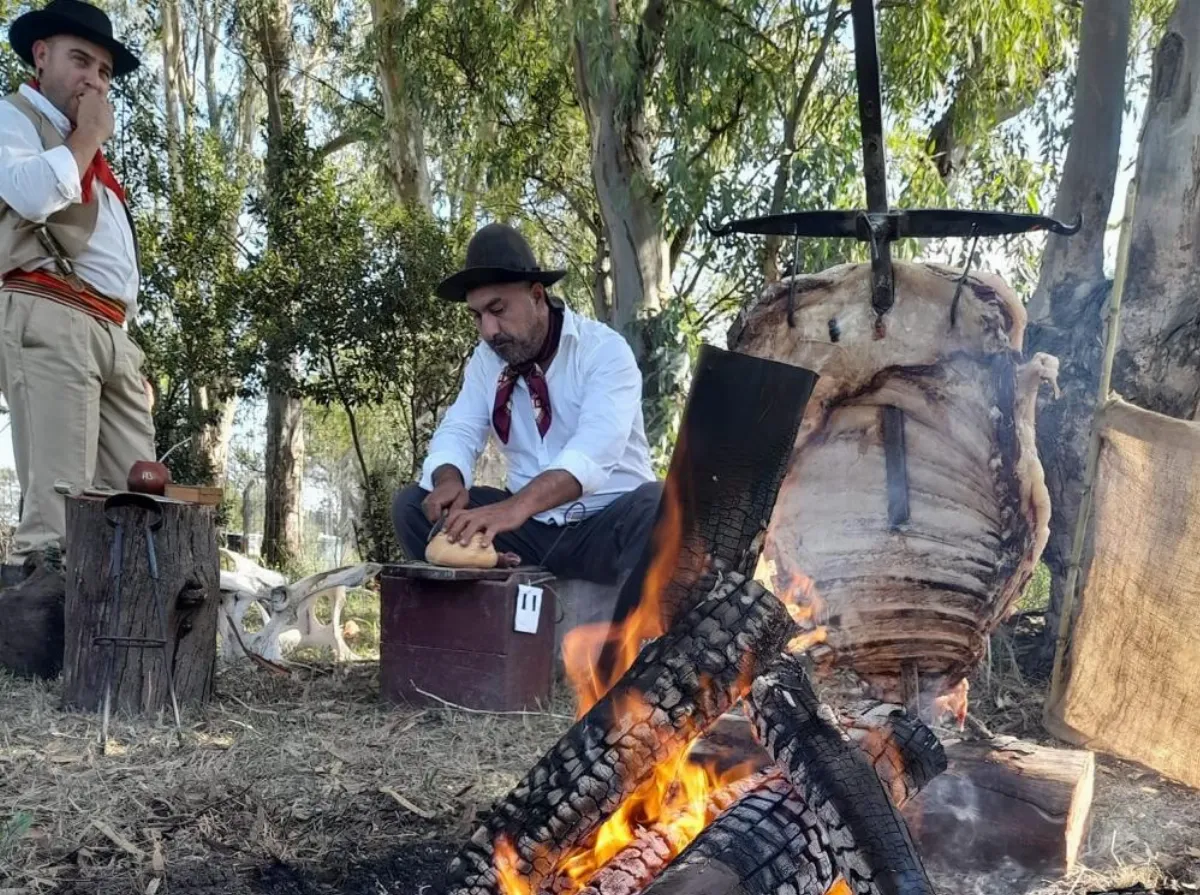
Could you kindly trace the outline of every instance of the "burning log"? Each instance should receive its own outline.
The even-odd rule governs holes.
[[[1094,756],[1093,752],[1043,747],[1010,738],[996,738],[988,741],[950,743],[946,748],[949,767],[905,811],[924,856],[931,862],[962,870],[995,870],[1008,859],[1041,873],[1071,872],[1087,828],[1094,782]]]
[[[839,728],[833,710],[819,702],[806,672],[796,657],[783,654],[769,672],[754,681],[748,705],[756,734],[771,756],[788,771],[792,782],[829,833],[836,870],[847,880],[854,892],[933,893],[905,822],[866,757]]]
[[[641,831],[635,839],[612,858],[588,882],[587,886],[579,891],[579,895],[637,895],[657,877],[689,843],[680,836],[680,827],[675,817]],[[773,768],[765,772],[752,774],[718,789],[709,796],[703,821],[706,828],[746,794],[762,787],[770,781],[784,781],[783,772]],[[552,889],[554,893],[572,891],[573,882],[562,879],[562,885]]]
[[[832,859],[833,846],[816,813],[808,807],[787,779],[772,776],[740,799],[695,838],[689,847],[650,885],[642,890],[643,895],[822,895],[834,888],[838,872]]]
[[[687,610],[684,603],[709,559],[725,561],[734,570],[750,574],[763,547],[764,536],[816,376],[804,366],[724,351],[707,345],[700,350],[651,541],[619,592],[613,622],[634,621],[635,609],[641,638],[657,637]],[[599,658],[600,675],[615,678],[633,659],[609,645]],[[647,597],[656,605],[644,608]]]
[[[646,646],[624,676],[587,712],[496,807],[450,864],[447,877],[448,895],[498,895],[505,890],[500,878],[523,880],[524,890],[536,891],[564,855],[587,842],[605,820],[652,774],[655,766],[676,757],[722,713],[745,694],[753,680],[773,661],[794,630],[784,605],[758,585],[732,573],[721,577],[713,592],[684,615],[667,634]]]
[[[847,733],[863,752],[883,783],[897,808],[902,808],[948,768],[946,752],[932,730],[917,718],[907,715],[897,707],[880,705],[842,722]]]

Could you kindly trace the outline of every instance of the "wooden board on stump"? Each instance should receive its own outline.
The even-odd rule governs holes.
[[[171,708],[164,662],[171,663],[180,707],[207,702],[213,690],[219,598],[219,563],[212,507],[159,500],[162,527],[154,534],[159,577],[158,593],[165,606],[167,633],[165,649],[128,649],[94,641],[98,637],[162,638],[147,554],[145,510],[129,506],[112,511],[124,526],[119,618],[109,559],[116,530],[106,521],[103,499],[87,496],[67,498],[67,529],[64,682],[64,708],[95,712],[103,701],[106,662],[115,648],[112,683],[113,712],[148,714]]]
[[[928,863],[962,870],[995,870],[1008,858],[1031,871],[1064,873],[1071,872],[1087,827],[1093,792],[1095,765],[1093,752],[1044,747],[1005,736],[983,741],[950,743],[945,747],[949,768],[932,782],[903,811]]]

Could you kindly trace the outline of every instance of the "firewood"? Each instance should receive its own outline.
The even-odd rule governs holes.
[[[1005,736],[986,741],[956,742],[946,745],[949,768],[904,810],[924,857],[932,864],[963,870],[992,871],[1010,860],[1040,873],[1070,873],[1088,825],[1094,781],[1094,753],[1087,751],[1044,747]]]
[[[679,833],[669,820],[640,831],[636,839],[619,852],[590,879],[578,895],[637,895],[658,876],[687,843],[678,841]],[[754,774],[719,788],[709,796],[705,820],[706,827],[712,823],[746,794],[762,787],[770,780],[784,780],[782,771],[773,767],[766,771]],[[570,880],[561,879],[549,891],[554,894],[571,891]]]
[[[559,858],[585,842],[619,806],[650,776],[656,764],[674,757],[746,692],[752,680],[776,657],[795,629],[784,606],[772,594],[737,574],[725,575],[709,597],[691,609],[664,636],[648,644],[618,683],[594,705],[498,804],[451,863],[447,877],[448,895],[496,895],[501,891],[495,859],[497,846],[512,853],[513,869],[534,891],[553,870]]]
[[[748,793],[700,833],[687,849],[651,884],[642,891],[643,895],[823,895],[834,885],[838,872],[832,857],[834,846],[814,811],[808,807],[788,779],[772,777]]]
[[[783,654],[768,672],[754,681],[747,706],[758,738],[775,760],[788,771],[792,782],[829,833],[835,865],[855,893],[933,893],[905,822],[866,757],[840,728],[832,709],[819,702],[808,675],[796,657]]]
[[[947,768],[947,759],[945,750],[933,731],[920,720],[908,715],[897,707],[888,713],[872,712],[844,720],[845,731],[867,757],[897,807],[902,808]]]

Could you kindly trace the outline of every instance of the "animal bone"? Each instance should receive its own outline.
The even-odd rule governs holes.
[[[284,653],[303,647],[330,647],[336,661],[346,661],[354,657],[343,636],[341,617],[348,587],[360,587],[378,574],[382,567],[373,563],[358,564],[315,574],[289,585],[284,577],[230,551],[221,551],[237,567],[237,571],[221,571],[223,610],[219,623],[221,638],[221,659],[226,662],[236,660],[249,651],[272,661],[280,660]],[[322,624],[315,615],[316,600],[326,592],[333,592],[333,617],[330,624]],[[244,615],[252,604],[257,604],[264,617],[263,629],[253,634],[245,632]]]

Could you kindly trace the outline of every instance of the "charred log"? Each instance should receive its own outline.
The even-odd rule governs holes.
[[[921,721],[897,708],[881,717],[869,714],[853,717],[843,722],[847,733],[863,752],[883,783],[896,807],[902,808],[948,767],[946,751],[931,729]]]
[[[643,891],[643,895],[808,895],[830,891],[836,881],[837,871],[832,855],[834,846],[817,816],[805,803],[788,780],[773,777],[744,796],[702,832],[667,870]]]
[[[772,757],[788,771],[792,782],[829,833],[836,870],[846,879],[853,892],[883,895],[915,895],[933,892],[906,824],[863,752],[856,748],[837,723],[833,710],[819,702],[808,676],[796,656],[782,655],[770,671],[754,681],[748,705],[756,734]]]
[[[682,604],[709,559],[722,560],[735,570],[749,574],[757,561],[807,402],[817,378],[811,371],[793,363],[781,363],[705,346],[700,353],[667,476],[654,532],[641,559],[621,588],[613,620],[622,623],[641,602],[645,580],[652,570],[662,571],[667,583],[658,596],[662,627],[649,636],[665,631],[687,609]],[[600,677],[610,680],[620,658],[607,648],[600,658]]]
[[[642,831],[635,841],[618,853],[597,873],[591,878],[579,895],[636,895],[644,890],[671,862],[688,843],[679,841],[679,829],[667,821]],[[705,819],[706,828],[748,793],[763,787],[770,781],[784,781],[782,771],[773,768],[766,772],[754,774],[719,789],[710,796]]]
[[[628,671],[608,693],[587,712],[494,809],[449,866],[447,885],[449,895],[496,895],[501,891],[495,856],[498,841],[511,845],[513,868],[534,890],[551,874],[560,857],[585,842],[626,798],[651,775],[655,764],[672,759],[747,692],[751,681],[766,669],[795,629],[785,608],[773,595],[738,574],[725,575],[709,597],[691,609],[667,634],[646,646]]]

